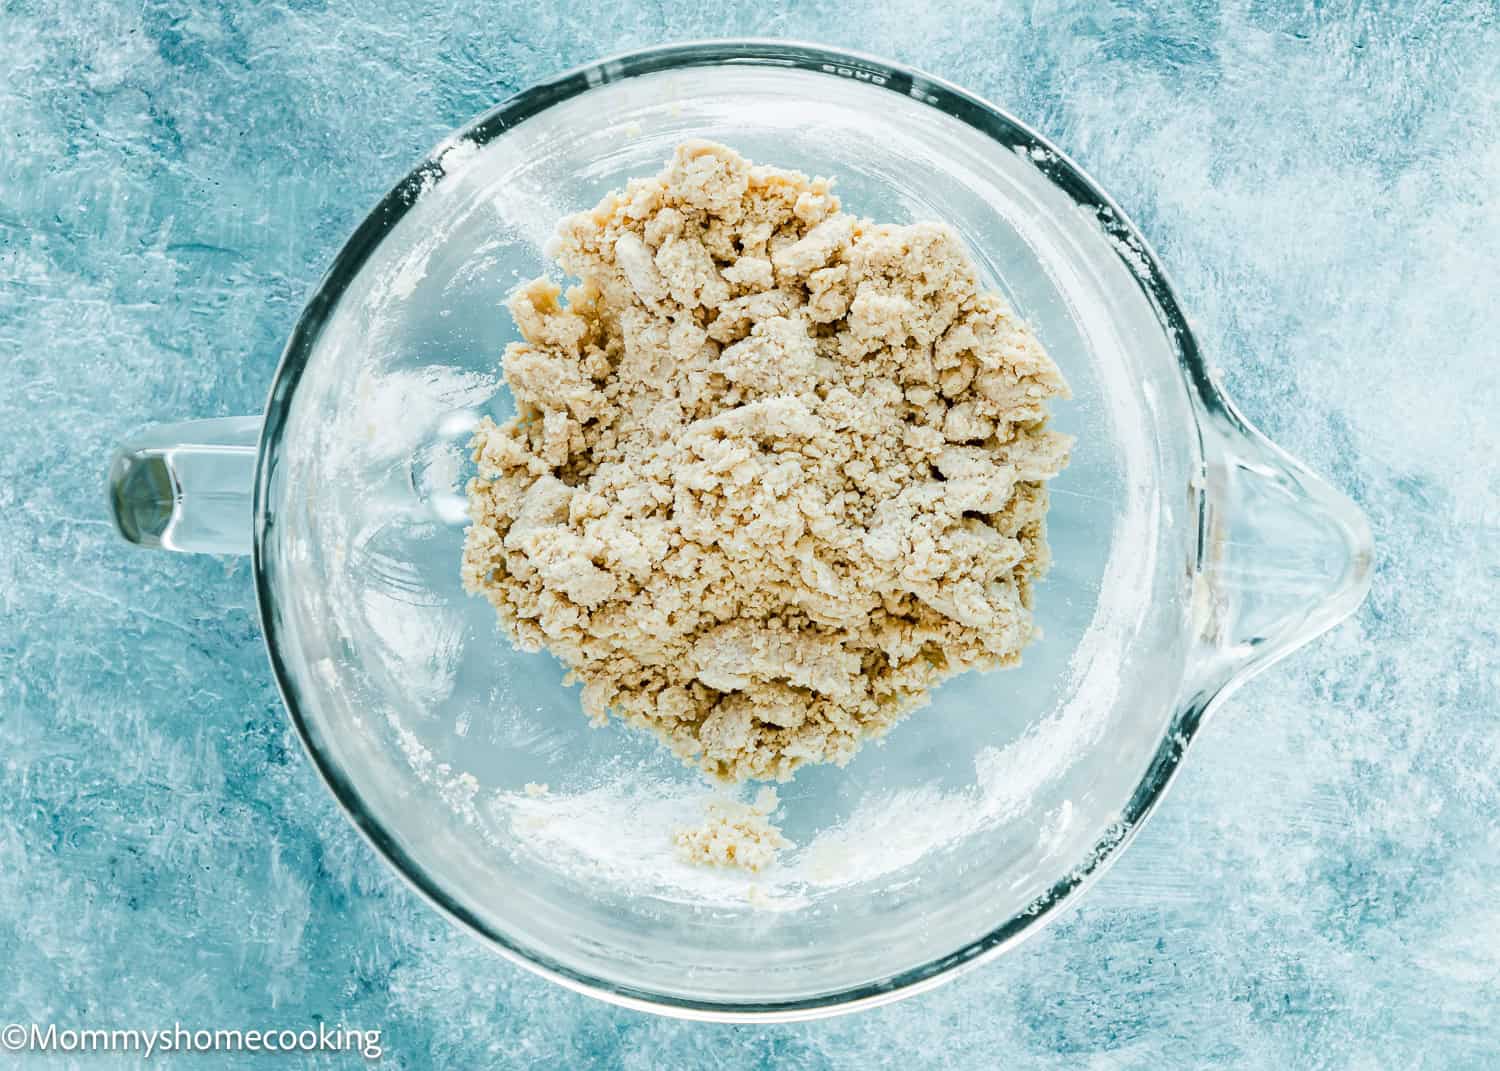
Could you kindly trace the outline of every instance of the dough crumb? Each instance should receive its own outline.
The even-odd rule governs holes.
[[[544,783],[527,782],[524,787],[524,791],[527,796],[531,798],[539,798],[545,796],[549,793],[549,786]]]
[[[758,872],[773,864],[779,851],[793,845],[768,818],[780,804],[775,788],[763,787],[751,803],[715,798],[706,803],[706,819],[701,825],[678,830],[674,837],[678,858],[690,864],[732,868]]]
[[[1033,584],[1048,566],[1046,482],[1066,465],[1072,439],[1047,428],[1048,401],[1069,395],[1059,369],[999,294],[981,289],[976,267],[955,231],[941,223],[878,224],[842,212],[830,180],[751,163],[725,146],[696,140],[681,145],[662,174],[637,180],[561,224],[553,255],[578,282],[566,291],[544,278],[523,285],[508,304],[524,339],[507,347],[502,365],[519,414],[502,426],[487,420],[476,433],[462,574],[466,588],[489,598],[508,637],[525,650],[549,650],[569,667],[587,715],[601,725],[611,713],[660,735],[684,761],[721,780],[787,780],[802,762],[847,763],[864,740],[881,736],[952,675],[1014,665],[1033,636]]]

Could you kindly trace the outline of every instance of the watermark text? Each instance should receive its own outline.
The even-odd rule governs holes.
[[[380,1031],[322,1024],[300,1029],[250,1029],[192,1028],[178,1022],[171,1026],[146,1029],[61,1026],[55,1023],[12,1023],[0,1028],[0,1052],[127,1052],[141,1054],[146,1060],[160,1054],[250,1052],[301,1054],[327,1052],[350,1052],[370,1061],[379,1060],[384,1051]]]

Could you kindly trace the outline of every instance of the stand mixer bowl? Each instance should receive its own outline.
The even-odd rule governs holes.
[[[377,850],[438,908],[513,959],[577,990],[650,1011],[720,1020],[805,1018],[872,1005],[924,988],[1009,947],[1057,916],[1119,852],[1157,803],[1207,712],[1243,680],[1353,612],[1368,586],[1372,538],[1357,508],[1243,422],[1214,382],[1152,252],[1120,210],[1065,156],[1013,117],[951,85],[893,64],[812,46],[741,40],[665,47],[604,60],[523,92],[453,135],[377,206],[344,248],[303,312],[276,375],[265,416],[157,427],[124,444],[110,472],[115,514],[127,539],[177,550],[252,553],[267,649],[290,714],[328,785]],[[1078,437],[1071,464],[1052,484],[1052,571],[1036,592],[1040,637],[1017,669],[962,677],[845,768],[807,767],[781,789],[783,829],[795,844],[779,866],[756,876],[691,867],[673,857],[671,832],[699,817],[708,787],[649,737],[618,724],[591,729],[554,658],[511,650],[485,601],[465,595],[459,582],[468,438],[481,415],[510,415],[498,358],[517,334],[501,302],[517,283],[548,271],[542,248],[557,220],[660,165],[684,138],[718,139],[755,160],[834,177],[847,210],[883,221],[946,220],[963,236],[985,276],[1032,325],[1073,386],[1075,400],[1055,406],[1054,426]]]

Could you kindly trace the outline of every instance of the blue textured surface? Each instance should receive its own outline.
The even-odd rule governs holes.
[[[819,1],[784,15],[717,2],[547,6],[529,13],[486,0],[297,0],[289,4],[0,0],[0,1021],[301,1027],[317,1019],[385,1029],[388,1067],[863,1067],[899,1054],[905,1068],[1488,1067],[1500,1062],[1500,589],[1496,305],[1500,284],[1500,24],[1490,3],[1037,3],[961,11],[909,0],[872,8]],[[1161,253],[1208,351],[1249,416],[1363,503],[1381,546],[1374,591],[1356,619],[1238,693],[1206,731],[1161,813],[1077,911],[1014,954],[926,996],[857,1017],[797,1026],[732,1028],[661,1021],[578,998],[501,961],[439,919],[389,873],[337,812],[283,718],[261,647],[247,561],[146,554],[118,543],[103,513],[100,475],[115,438],[152,420],[257,412],[302,298],[365,209],[449,128],[533,80],[607,52],[673,39],[730,34],[789,35],[886,54],[967,85],[1029,119],[1075,155],[1133,214]]]

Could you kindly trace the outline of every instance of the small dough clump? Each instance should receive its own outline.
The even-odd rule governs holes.
[[[1046,482],[1066,464],[1072,439],[1047,428],[1048,400],[1068,396],[1057,366],[999,294],[981,289],[975,266],[955,232],[943,224],[881,225],[841,212],[828,180],[751,163],[721,144],[687,142],[660,175],[636,181],[561,225],[554,258],[578,283],[566,292],[543,278],[522,286],[509,305],[525,341],[508,346],[502,365],[519,414],[502,426],[486,420],[472,443],[480,475],[468,484],[471,518],[462,559],[465,586],[491,600],[509,637],[523,649],[552,651],[582,684],[583,710],[599,724],[612,712],[663,737],[680,757],[722,780],[785,779],[803,762],[847,762],[864,740],[881,735],[955,673],[1014,665],[1033,634],[1032,585],[1048,565]]]
[[[678,830],[674,839],[679,859],[690,864],[740,869],[757,872],[773,864],[779,851],[793,845],[769,819],[780,804],[775,788],[762,788],[750,804],[716,798],[706,804],[706,820],[699,826]]]

